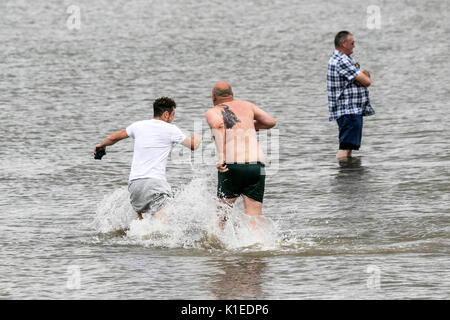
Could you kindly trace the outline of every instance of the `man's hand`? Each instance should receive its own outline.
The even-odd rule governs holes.
[[[106,155],[106,151],[105,147],[101,144],[99,144],[95,146],[94,153],[94,159],[99,160],[101,160],[104,155]]]
[[[364,69],[362,72],[363,73],[370,78],[371,78],[369,71],[368,71]]]
[[[230,169],[227,168],[225,163],[220,163],[216,165],[217,168],[219,172],[226,172]]]
[[[370,86],[371,82],[370,77],[370,73],[366,70],[362,70],[362,72],[356,77],[354,82],[357,86],[361,86],[366,87]]]
[[[96,155],[97,148],[99,148],[103,147],[105,150],[106,152],[106,146],[101,143],[99,144],[97,144],[94,148],[94,155]]]

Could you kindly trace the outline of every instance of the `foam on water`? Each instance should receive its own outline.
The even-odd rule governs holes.
[[[165,209],[166,215],[163,221],[153,218],[149,215],[143,214],[144,220],[137,220],[136,215],[129,202],[129,194],[126,187],[117,189],[111,194],[106,196],[97,209],[95,218],[92,225],[97,232],[104,234],[112,234],[118,231],[125,231],[125,236],[117,240],[131,244],[156,247],[181,248],[218,249],[235,250],[272,250],[280,246],[280,240],[275,223],[266,217],[262,218],[252,218],[244,213],[243,200],[238,200],[233,208],[228,211],[228,220],[223,231],[218,226],[217,208],[218,202],[208,183],[208,178],[204,177],[192,179],[189,183],[176,193]],[[252,226],[256,223],[256,227]]]

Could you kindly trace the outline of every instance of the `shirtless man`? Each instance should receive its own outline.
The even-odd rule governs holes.
[[[215,140],[218,157],[218,196],[221,202],[232,206],[239,196],[243,197],[245,213],[253,218],[261,216],[265,182],[265,171],[264,156],[257,140],[256,131],[263,129],[270,129],[276,125],[276,120],[267,113],[250,102],[239,100],[234,100],[234,95],[231,86],[225,82],[219,82],[213,87],[212,94],[213,107],[205,113],[206,120],[212,130],[212,134]],[[220,227],[223,228],[227,217],[223,216]],[[254,218],[250,222],[255,226]]]

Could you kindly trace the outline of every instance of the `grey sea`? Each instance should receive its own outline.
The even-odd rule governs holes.
[[[0,299],[450,299],[450,148],[449,1],[323,1],[265,0],[261,1],[145,0],[92,1],[82,0],[0,1],[0,142]],[[267,173],[263,213],[268,225],[255,231],[250,229],[239,200],[224,231],[218,231],[216,213],[216,175],[214,146],[203,114],[211,107],[211,90],[216,81],[229,81],[237,99],[249,100],[273,115],[278,124],[272,130],[260,132],[260,141],[266,155]],[[127,184],[133,151],[133,139],[124,140],[109,148],[101,161],[93,159],[93,147],[111,133],[122,129],[136,121],[153,117],[152,101],[161,96],[170,96],[178,103],[174,122],[185,134],[202,133],[202,147],[193,153],[175,146],[168,163],[167,176],[175,195],[167,210],[169,224],[147,219],[137,221],[129,202]],[[337,123],[328,121],[326,74],[328,60],[334,49],[334,35],[341,30],[350,30],[355,38],[354,59],[373,76],[369,94],[376,115],[365,118],[362,146],[350,164],[342,165],[334,158],[338,148]]]

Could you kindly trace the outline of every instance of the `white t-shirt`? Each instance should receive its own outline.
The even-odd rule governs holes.
[[[167,160],[173,146],[184,141],[186,137],[176,125],[159,120],[151,119],[153,120],[145,120],[136,122],[127,127],[126,131],[129,137],[135,139],[133,159],[129,179],[129,181],[142,178],[156,178],[166,180],[166,168]]]

